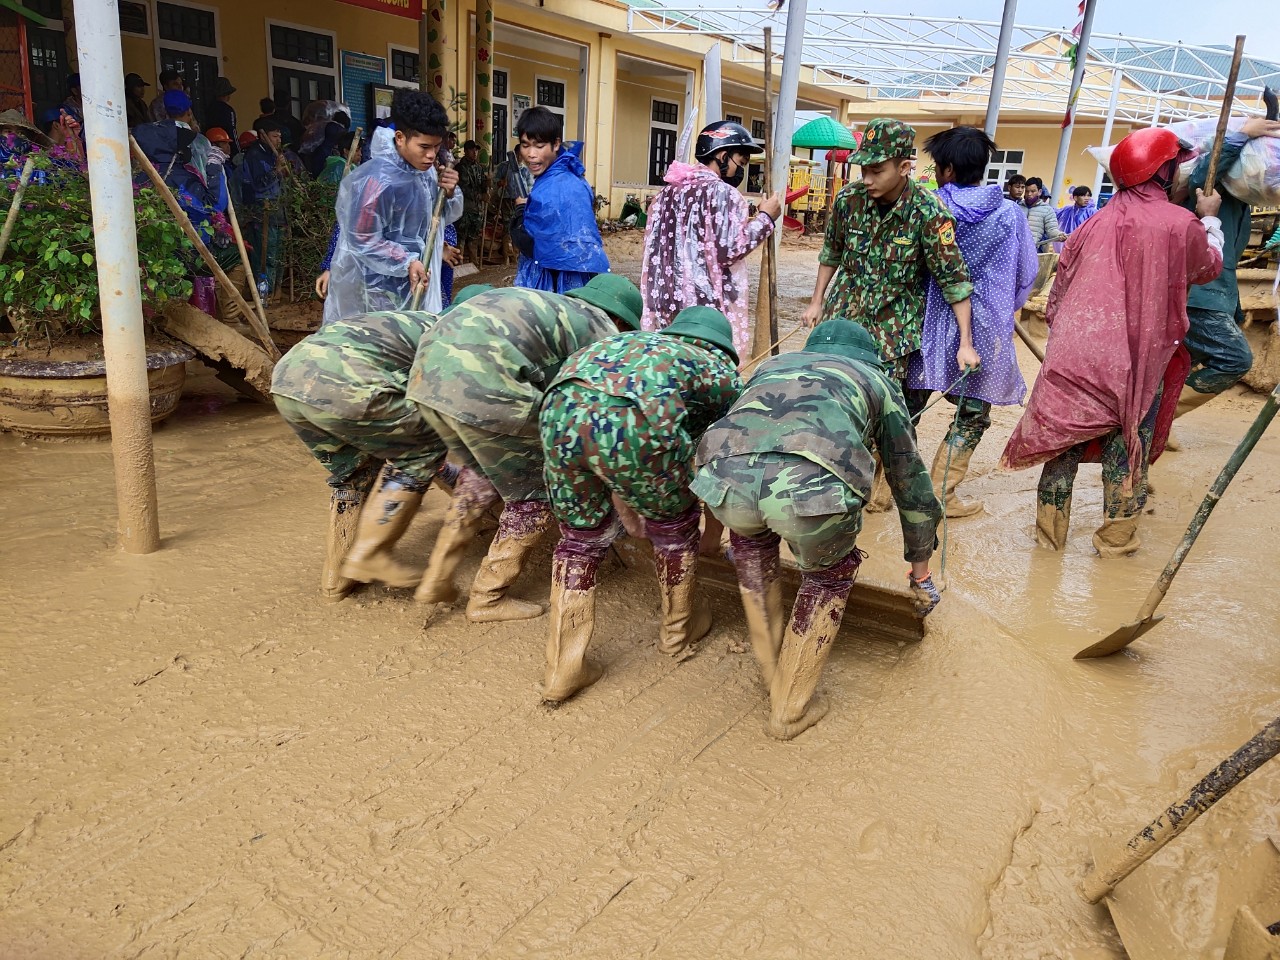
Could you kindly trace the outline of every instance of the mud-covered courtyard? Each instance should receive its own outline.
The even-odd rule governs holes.
[[[1217,509],[1161,608],[1168,618],[1122,656],[1074,663],[1075,652],[1132,618],[1213,480],[1264,398],[1240,388],[1177,423],[1183,450],[1160,459],[1136,557],[1100,561],[1089,543],[1102,509],[1097,465],[1081,470],[1069,547],[1061,556],[1034,545],[1034,472],[1004,473],[995,466],[1019,409],[997,410],[964,492],[986,501],[984,515],[948,523],[945,596],[919,645],[842,636],[823,677],[829,716],[790,744],[763,735],[766,702],[735,597],[709,593],[717,626],[682,663],[656,653],[658,596],[651,568],[611,566],[601,584],[594,656],[607,667],[603,681],[556,709],[538,702],[547,620],[472,626],[458,609],[427,610],[406,591],[369,588],[334,606],[316,597],[328,498],[321,471],[271,408],[242,400],[194,363],[179,411],[154,434],[164,548],[141,558],[117,550],[110,445],[40,442],[0,434],[0,474],[5,488],[0,833],[0,954],[7,958],[202,957],[605,958],[1124,958],[1106,907],[1086,907],[1076,890],[1095,854],[1112,850],[1280,711],[1280,432],[1266,434]],[[1152,862],[1167,894],[1167,922],[1190,957],[1218,956],[1234,909],[1223,891],[1238,861],[1266,836],[1280,836],[1280,764],[1255,774]],[[867,516],[863,578],[895,586],[906,577],[895,513]],[[787,245],[779,268],[784,318],[797,316],[811,288],[815,248]],[[433,490],[399,552],[424,563],[446,500]],[[919,445],[930,459],[953,409],[943,402],[924,415]],[[515,593],[547,599],[549,542]],[[636,276],[637,237],[610,237],[616,268]],[[459,581],[470,581],[491,531],[472,544]]]

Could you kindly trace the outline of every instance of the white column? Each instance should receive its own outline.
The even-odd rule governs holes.
[[[775,190],[781,190],[785,196],[788,180],[791,142],[795,127],[795,118],[808,0],[792,0],[787,5],[787,23],[773,136],[771,140],[773,155],[772,181]],[[780,240],[781,228],[774,234],[775,250]]]
[[[992,74],[991,87],[985,120],[984,129],[989,137],[995,138],[998,122],[998,116],[1006,74],[1013,30],[1016,16],[1017,0],[1005,0],[996,56]]]
[[[713,44],[704,57],[704,91],[705,111],[702,118],[704,125],[723,119],[720,40],[712,38]]]
[[[1119,93],[1123,75],[1122,70],[1116,69],[1113,73],[1113,80],[1101,146],[1104,148],[1110,145],[1115,117],[1118,107]],[[1099,163],[1092,189],[1095,203],[1101,191],[1104,169]]]
[[[1087,62],[1093,22],[1098,0],[1085,0],[1085,8],[1076,64],[1073,74],[1067,102],[1069,106],[1075,101],[1082,84]],[[1051,195],[1055,204],[1061,200],[1060,194],[1064,184],[1067,160],[1075,117],[1079,111],[1077,102],[1071,113],[1072,121],[1062,131],[1054,172]]]
[[[118,517],[119,543],[129,553],[151,553],[160,545],[134,204],[126,116],[118,7],[115,0],[75,0],[74,13],[82,41],[79,58],[101,311]]]

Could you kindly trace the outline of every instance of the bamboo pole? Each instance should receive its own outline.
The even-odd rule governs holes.
[[[19,182],[13,196],[0,237],[0,260],[2,260],[5,253],[13,231],[24,194],[34,169],[34,156],[29,154],[20,175]]]
[[[1237,35],[1231,64],[1226,86],[1203,192],[1207,197],[1214,192],[1219,162],[1224,142],[1244,51],[1246,36]]]
[[[426,291],[429,287],[431,278],[429,265],[433,258],[434,245],[436,238],[439,234],[443,207],[446,200],[444,190],[437,181],[438,191],[434,206],[431,225],[424,250],[424,267],[426,267],[426,279],[412,292],[410,310],[415,311],[419,310]]]
[[[349,148],[344,167],[342,176],[344,179],[354,163],[354,159],[358,152],[360,147],[363,128],[357,125],[351,147]]]
[[[777,320],[776,244],[780,235],[782,221],[780,216],[774,232],[763,244],[756,314],[756,325],[753,337],[753,345],[768,343],[775,345],[778,337]],[[766,26],[764,30],[763,49],[764,53],[763,78],[765,124],[766,130],[763,161],[764,169],[763,193],[766,198],[773,194],[773,152],[775,137],[773,117],[774,107],[772,91],[772,28]]]
[[[213,274],[230,294],[236,305],[249,320],[264,348],[272,360],[278,360],[281,355],[271,337],[268,329],[239,292],[208,249],[174,196],[171,190],[132,136],[128,139],[131,151],[139,165],[148,176],[184,232]]]
[[[228,214],[241,261],[245,269],[254,303],[263,326],[269,328],[263,304],[253,274],[247,252],[246,246],[238,220],[233,201],[228,193]]]

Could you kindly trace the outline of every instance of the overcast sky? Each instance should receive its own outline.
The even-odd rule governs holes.
[[[1280,21],[1275,0],[1159,0],[1099,0],[1093,29],[1096,33],[1123,34],[1132,37],[1208,45],[1232,46],[1237,32],[1247,35],[1246,54],[1280,63]],[[834,10],[879,13],[912,14],[929,17],[962,17],[975,20],[1000,20],[1004,0],[970,0],[962,5],[952,0],[903,0],[897,4],[885,0],[809,0],[809,11]],[[1077,0],[1020,0],[1017,11],[1017,22],[1033,26],[1072,27],[1077,19]],[[708,6],[720,6],[716,0],[708,0]],[[1151,16],[1153,10],[1159,10],[1158,20]]]

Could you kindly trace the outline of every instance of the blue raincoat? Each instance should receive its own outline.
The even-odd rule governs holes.
[[[559,156],[535,182],[523,212],[523,228],[533,240],[533,257],[520,255],[514,286],[564,293],[583,286],[593,275],[609,272],[610,267],[596,221],[593,190],[585,178],[585,170],[580,159],[582,142],[566,142]]]

